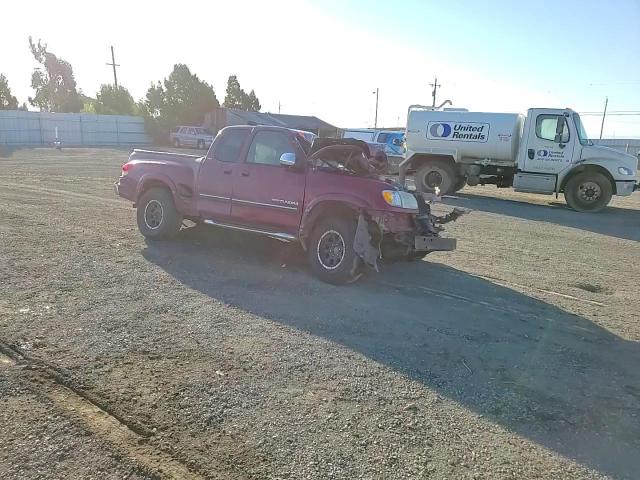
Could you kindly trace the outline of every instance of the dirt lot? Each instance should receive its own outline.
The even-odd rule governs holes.
[[[640,194],[616,201],[602,214],[580,214],[567,210],[562,200],[472,187],[445,202],[474,210],[447,230],[459,240],[457,252],[431,254],[425,261],[391,266],[355,285],[334,288],[311,277],[298,249],[274,241],[207,228],[184,229],[176,241],[148,244],[136,230],[134,209],[113,195],[112,185],[128,152],[116,150],[20,150],[0,161],[0,478],[414,479],[532,479],[637,478],[640,470]]]

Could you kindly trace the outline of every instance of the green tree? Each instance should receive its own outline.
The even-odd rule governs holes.
[[[139,103],[139,107],[145,119],[147,130],[157,141],[166,139],[169,129],[177,124],[197,125],[202,123],[206,114],[212,112],[219,104],[212,86],[205,82],[200,80],[197,75],[191,73],[188,67],[183,64],[176,64],[170,75],[161,83],[152,84],[147,92],[145,99]]]
[[[245,93],[241,88],[238,80],[236,75],[229,75],[226,90],[226,94],[223,106],[227,108],[238,109],[243,109],[244,104],[243,101]]]
[[[12,95],[6,76],[0,73],[0,110],[14,110],[18,109],[18,102],[15,96]]]
[[[257,97],[253,90],[248,94],[242,89],[236,75],[230,75],[228,79],[225,98],[223,106],[227,108],[237,109],[247,111],[260,111],[261,106]]]
[[[247,102],[248,111],[251,111],[258,112],[261,110],[261,106],[259,101],[254,91],[255,90],[251,90],[247,97],[248,103]]]
[[[36,93],[34,97],[29,97],[29,102],[34,106],[39,107],[41,111],[50,112],[78,112],[83,108],[83,103],[77,91],[72,68],[70,64],[47,50],[47,46],[39,40],[35,45],[30,35],[29,40],[30,49],[34,57],[41,66],[33,70],[31,85]]]
[[[135,115],[137,107],[132,97],[126,88],[120,85],[117,89],[112,85],[102,84],[100,90],[96,95],[96,99],[94,103],[95,112],[99,114],[120,115]]]

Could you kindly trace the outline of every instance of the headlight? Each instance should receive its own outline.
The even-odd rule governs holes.
[[[628,175],[630,176],[634,174],[632,170],[626,167],[618,167],[618,170],[619,174],[624,175]]]
[[[389,190],[382,191],[382,195],[387,204],[395,207],[408,209],[412,209],[417,210],[418,208],[417,201],[414,196],[406,192],[401,191]]]

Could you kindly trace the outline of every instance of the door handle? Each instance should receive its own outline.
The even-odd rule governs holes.
[[[248,172],[244,171],[246,172],[241,172],[241,176],[244,177],[248,177],[250,175],[249,172]]]
[[[531,160],[533,160],[535,156],[535,150],[533,149],[528,149],[528,158]]]
[[[228,175],[232,174],[232,170],[230,168],[229,170],[225,170],[224,169],[223,174]]]

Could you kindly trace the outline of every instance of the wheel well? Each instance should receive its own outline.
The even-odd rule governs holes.
[[[609,171],[603,167],[599,165],[592,165],[582,165],[577,167],[570,172],[563,180],[559,189],[559,192],[564,192],[564,189],[567,183],[571,178],[580,173],[587,171],[595,172],[603,174],[609,181],[612,186],[612,193],[616,195],[616,185],[615,181]]]
[[[304,217],[302,227],[301,226],[300,239],[303,247],[306,251],[306,241],[318,220],[326,215],[339,216],[344,218],[357,219],[358,217],[358,208],[354,205],[341,201],[326,200],[328,201],[323,201],[314,206],[312,210]]]
[[[167,190],[172,194],[170,187],[165,183],[160,180],[153,179],[149,179],[144,182],[140,190],[138,195],[137,200],[147,191],[152,188],[163,188]]]
[[[421,166],[428,162],[433,161],[449,162],[454,167],[456,166],[455,161],[452,156],[444,155],[418,154],[411,157],[411,162],[409,167],[408,172],[414,172],[418,170]]]

